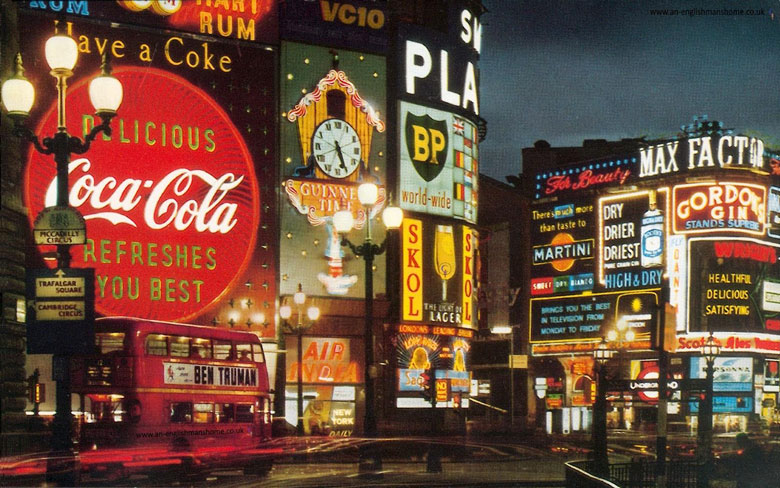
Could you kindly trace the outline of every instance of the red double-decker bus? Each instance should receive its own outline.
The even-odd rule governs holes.
[[[215,328],[121,317],[96,319],[96,350],[94,355],[74,357],[71,366],[72,393],[79,395],[82,417],[78,427],[83,468],[88,471],[91,458],[97,466],[115,454],[124,460],[133,449],[141,449],[146,456],[134,456],[130,462],[120,463],[126,472],[130,466],[143,467],[145,462],[160,465],[188,461],[200,464],[216,452],[236,452],[262,446],[271,437],[271,413],[268,375],[262,344],[255,334]]]

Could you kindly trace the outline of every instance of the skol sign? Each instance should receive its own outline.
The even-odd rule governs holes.
[[[442,223],[445,221],[428,221],[406,218],[403,225],[402,272],[402,308],[404,321],[426,322],[433,324],[447,324],[460,327],[473,327],[476,323],[474,309],[476,298],[476,283],[478,256],[478,233],[468,227]]]

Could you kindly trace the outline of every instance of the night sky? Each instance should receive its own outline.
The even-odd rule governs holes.
[[[769,148],[780,148],[780,0],[704,0],[668,2],[653,0],[589,1],[565,0],[482,0],[489,11],[483,15],[483,42],[480,61],[480,114],[488,123],[488,137],[480,146],[481,172],[505,183],[505,175],[521,173],[521,150],[542,138],[554,146],[581,146],[584,139],[656,138],[673,136],[696,115],[707,114],[710,120],[718,120],[736,132],[761,137]],[[763,10],[763,15],[653,15],[651,9],[723,9]]]

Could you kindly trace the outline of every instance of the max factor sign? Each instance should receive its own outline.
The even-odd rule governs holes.
[[[669,142],[640,149],[640,178],[651,177],[677,173],[683,170],[693,170],[719,167],[746,168],[765,170],[763,157],[764,145],[760,139],[744,136],[725,135],[718,137],[709,136]]]

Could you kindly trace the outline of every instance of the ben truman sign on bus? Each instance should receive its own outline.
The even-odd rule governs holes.
[[[707,136],[674,141],[647,147],[639,150],[640,154],[640,178],[651,177],[679,172],[683,170],[692,170],[719,167],[733,167],[750,168],[760,170],[764,170],[764,143],[759,139],[747,136],[729,135],[717,136]]]
[[[202,364],[191,364],[164,362],[164,384],[185,385],[243,386],[258,386],[258,368],[247,367],[225,366]]]

